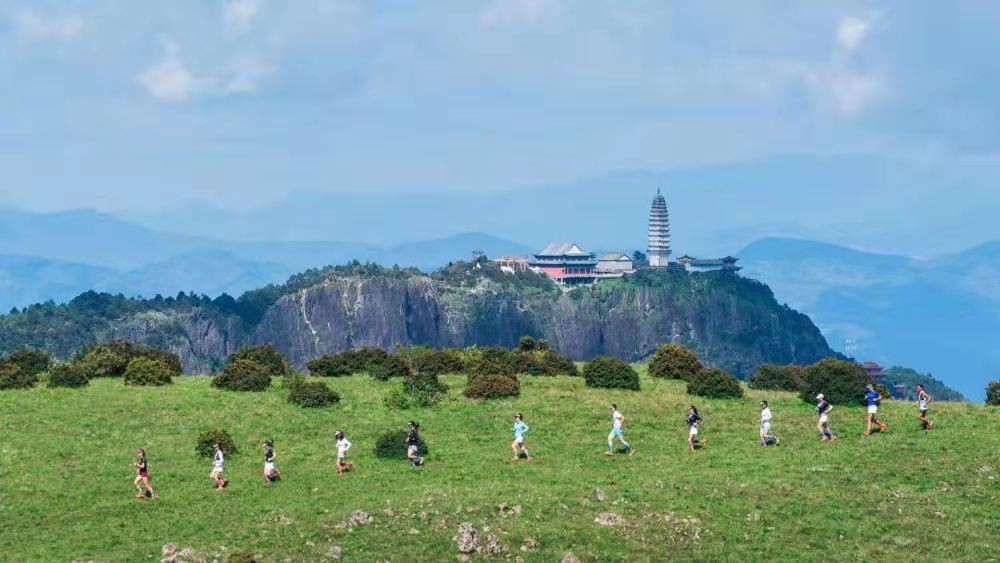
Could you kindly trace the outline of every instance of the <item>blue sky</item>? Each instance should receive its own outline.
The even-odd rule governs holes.
[[[235,210],[262,206],[296,192],[380,191],[491,192],[630,170],[660,170],[798,155],[860,154],[945,166],[1000,161],[1000,40],[1000,4],[985,1],[683,2],[652,1],[470,0],[423,2],[339,0],[282,2],[266,0],[128,2],[95,0],[57,2],[0,0],[0,203],[43,210],[81,207],[143,211],[197,202]]]

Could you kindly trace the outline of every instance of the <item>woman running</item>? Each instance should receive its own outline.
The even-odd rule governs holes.
[[[826,401],[822,393],[816,396],[818,403],[816,408],[819,415],[819,419],[817,424],[817,428],[819,432],[821,442],[832,441],[836,439],[830,429],[829,418],[829,414],[832,409],[832,405]]]
[[[520,454],[523,453],[527,462],[531,462],[533,458],[525,447],[524,443],[525,439],[524,435],[529,431],[529,427],[523,422],[523,414],[519,413],[514,416],[515,421],[513,426],[514,440],[511,445],[513,452],[512,462],[516,462],[520,460]]]
[[[153,501],[159,497],[154,493],[149,481],[148,462],[144,448],[140,448],[135,451],[139,459],[132,464],[137,468],[137,475],[134,481],[134,485],[138,493],[135,497],[141,499],[148,495]],[[142,489],[145,484],[145,491]]]
[[[228,485],[228,480],[221,477],[224,471],[224,456],[221,444],[217,441],[214,445],[215,452],[213,458],[213,468],[210,474],[210,477],[214,482],[216,486],[216,491],[219,492]]]
[[[872,433],[872,424],[876,424],[880,427],[880,432],[885,432],[888,426],[877,419],[878,406],[882,398],[881,394],[875,390],[874,385],[868,384],[866,388],[866,392],[865,399],[867,407],[866,424],[866,429],[863,435],[868,436]]]
[[[924,430],[928,431],[933,428],[933,422],[927,419],[928,403],[933,399],[924,389],[923,385],[919,384],[917,386],[917,395],[918,417],[922,424]]]
[[[689,452],[694,453],[696,445],[703,447],[707,444],[707,440],[699,440],[697,437],[701,427],[702,420],[695,406],[691,405],[689,408],[689,414],[687,419],[687,423],[689,427],[689,439],[688,437]]]
[[[769,434],[772,415],[771,411],[766,400],[760,402],[761,409],[759,435],[762,447],[766,447],[768,443]]]
[[[265,450],[264,463],[264,469],[263,474],[265,483],[270,484],[279,478],[281,474],[275,465],[276,455],[274,451],[274,447],[272,441],[267,441],[262,445]]]
[[[342,476],[344,470],[351,470],[353,466],[352,462],[347,460],[347,452],[352,446],[351,442],[347,440],[343,431],[337,430],[335,434],[336,442],[335,446],[337,450],[337,470],[338,476]]]
[[[406,440],[407,452],[407,456],[411,463],[411,467],[415,468],[424,465],[424,459],[419,454],[419,448],[420,440],[418,431],[419,427],[418,423],[414,421],[409,421],[408,423],[409,431]]]

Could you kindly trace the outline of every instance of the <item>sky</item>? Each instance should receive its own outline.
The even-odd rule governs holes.
[[[236,210],[266,206],[293,193],[390,191],[487,193],[631,170],[666,170],[798,155],[855,154],[947,166],[1000,161],[1000,3],[984,1],[859,1],[473,0],[403,1],[319,0],[23,1],[0,0],[0,204],[39,210],[82,208],[144,212],[195,203]]]

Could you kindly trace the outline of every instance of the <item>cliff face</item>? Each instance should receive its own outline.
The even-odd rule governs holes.
[[[431,277],[415,273],[402,276],[398,271],[361,275],[330,273],[280,290],[255,323],[212,306],[211,302],[183,308],[133,311],[98,326],[85,341],[123,338],[179,352],[187,372],[201,373],[220,368],[229,354],[249,343],[270,343],[286,354],[294,365],[302,369],[311,358],[352,348],[426,345],[439,348],[484,345],[513,347],[523,334],[550,339],[552,346],[575,360],[588,360],[599,355],[612,355],[631,362],[647,358],[661,343],[677,342],[695,349],[706,363],[745,377],[761,363],[810,363],[832,354],[823,336],[807,317],[777,303],[765,285],[724,272],[700,274],[648,271],[631,278],[563,292],[535,274],[512,276],[466,264],[455,266]]]

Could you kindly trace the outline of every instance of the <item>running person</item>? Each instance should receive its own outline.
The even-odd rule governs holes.
[[[263,445],[265,450],[264,463],[264,469],[263,473],[265,482],[269,484],[277,479],[281,474],[279,470],[276,467],[274,462],[276,458],[272,441],[266,441]]]
[[[766,400],[760,402],[761,409],[760,418],[760,425],[759,434],[762,448],[768,446],[768,440],[772,415],[771,411]]]
[[[689,429],[688,445],[690,453],[694,453],[696,445],[704,446],[707,444],[707,440],[699,440],[697,437],[701,427],[702,420],[695,406],[691,405],[689,408],[689,412],[687,422]]]
[[[624,445],[626,454],[632,456],[635,452],[634,448],[624,439],[624,433],[623,426],[625,417],[618,411],[616,404],[611,404],[609,408],[612,415],[613,428],[608,436],[608,447],[606,453],[609,456],[614,455],[613,445],[615,437]]]
[[[865,401],[867,406],[866,425],[866,429],[863,436],[870,436],[872,429],[872,424],[876,424],[880,427],[880,432],[885,432],[887,427],[885,423],[880,422],[877,418],[878,405],[882,398],[879,392],[877,392],[872,384],[868,384],[866,388]]]
[[[217,491],[221,492],[222,489],[228,485],[228,480],[222,478],[222,474],[224,471],[224,454],[220,443],[216,442],[214,445],[215,452],[213,458],[213,468],[210,474],[210,477],[215,483]]]
[[[927,419],[928,403],[933,399],[925,390],[922,384],[917,384],[917,395],[918,417],[922,423],[923,429],[928,431],[933,428],[933,422]]]
[[[414,421],[408,421],[409,431],[406,440],[407,452],[407,456],[411,463],[411,467],[418,467],[423,465],[424,461],[423,457],[419,455],[419,446],[420,440],[418,432],[419,424]]]
[[[822,442],[835,440],[836,438],[830,429],[829,418],[829,414],[832,409],[832,405],[826,401],[823,394],[818,394],[815,398],[819,401],[816,408],[819,415],[817,426],[820,436],[820,441]]]
[[[137,468],[137,475],[134,481],[134,485],[138,493],[135,498],[143,498],[148,494],[153,501],[159,497],[154,493],[149,481],[148,462],[144,448],[140,448],[135,451],[139,459],[132,464]],[[145,484],[145,491],[142,489]]]
[[[514,416],[515,423],[512,429],[514,435],[514,439],[511,445],[513,452],[512,462],[516,462],[520,460],[520,453],[524,454],[527,462],[531,462],[533,459],[524,444],[525,439],[524,435],[529,431],[529,427],[523,422],[523,414],[519,413]]]
[[[337,470],[338,476],[342,476],[344,470],[351,470],[353,466],[353,463],[347,460],[347,452],[352,446],[351,442],[347,440],[343,431],[337,430],[335,434],[336,441],[335,446],[337,450]]]

